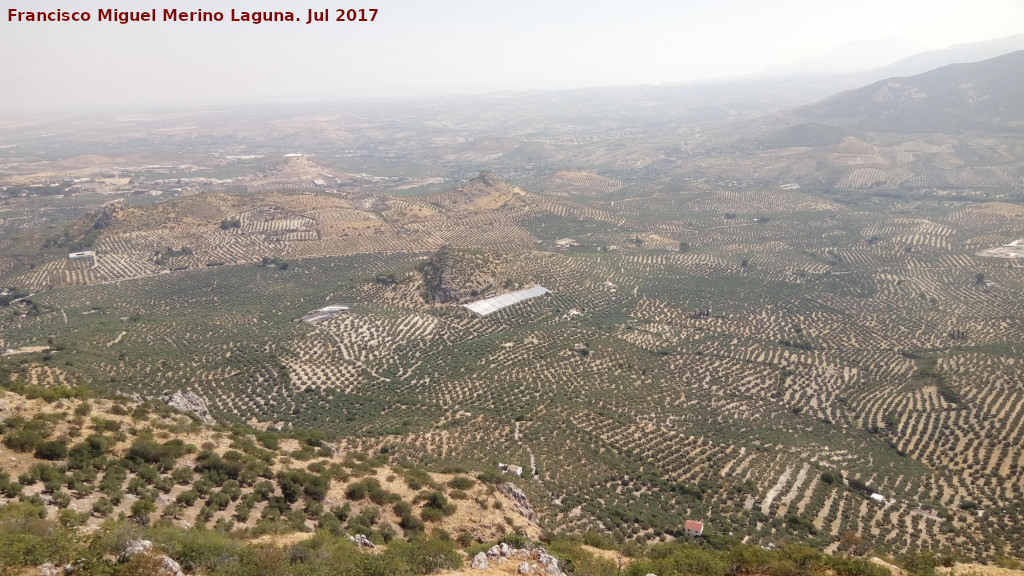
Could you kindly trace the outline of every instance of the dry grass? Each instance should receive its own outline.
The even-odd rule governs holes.
[[[951,568],[937,568],[937,572],[951,576],[959,575],[962,576],[972,575],[985,576],[1024,576],[1024,570],[1005,568],[991,565],[974,563],[957,563]]]

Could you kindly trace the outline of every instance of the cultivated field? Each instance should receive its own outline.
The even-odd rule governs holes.
[[[1021,144],[1011,136],[850,133],[827,145],[780,145],[778,117],[752,128],[712,121],[685,126],[623,119],[593,127],[572,116],[538,126],[529,119],[458,124],[459,111],[442,108],[400,122],[378,113],[294,122],[268,119],[262,128],[234,121],[180,136],[104,136],[109,155],[85,161],[56,140],[48,148],[25,137],[14,151],[4,149],[0,214],[1,332],[4,365],[20,383],[48,387],[84,384],[109,393],[156,397],[187,390],[203,398],[216,419],[253,428],[320,431],[341,449],[486,471],[507,462],[524,468],[522,484],[546,528],[605,533],[617,539],[659,540],[679,534],[686,518],[704,520],[708,531],[762,544],[797,537],[830,551],[889,552],[950,547],[969,560],[1023,555],[1024,456],[1021,270],[1014,259],[978,255],[1022,237]],[[536,285],[552,292],[480,317],[462,305]],[[295,320],[337,302],[354,306],[313,325]],[[68,260],[78,250],[94,250],[95,259]],[[146,155],[128,149],[152,143]]]

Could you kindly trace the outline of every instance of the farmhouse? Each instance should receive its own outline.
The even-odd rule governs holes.
[[[96,257],[94,251],[82,251],[80,252],[73,252],[69,253],[68,258],[70,260],[82,260]]]
[[[523,468],[519,466],[508,464],[499,463],[498,465],[500,469],[508,473],[510,473],[520,477],[522,476]]]
[[[684,525],[684,529],[686,536],[693,537],[702,535],[704,525],[701,521],[687,520]]]
[[[871,500],[879,503],[884,503],[886,502],[886,498],[882,495],[877,493],[873,493],[869,496]]]

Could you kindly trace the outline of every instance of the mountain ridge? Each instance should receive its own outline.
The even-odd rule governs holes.
[[[1024,51],[1017,51],[977,63],[953,64],[913,76],[884,79],[860,88],[843,92],[797,110],[797,114],[806,119],[872,131],[949,133],[971,130],[1024,130],[1024,88],[1018,80],[1024,73]]]

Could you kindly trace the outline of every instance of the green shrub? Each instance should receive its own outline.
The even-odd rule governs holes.
[[[243,547],[242,543],[219,532],[201,529],[184,530],[176,528],[170,528],[165,530],[150,531],[150,535],[154,544],[167,552],[170,557],[180,563],[183,569],[192,572],[212,572],[219,567],[223,566],[237,556]]]
[[[165,506],[162,512],[162,516],[168,518],[177,518],[180,512],[180,506],[175,502],[171,502]]]
[[[443,510],[448,505],[448,501],[444,494],[438,491],[433,491],[427,495],[425,505],[428,507]]]
[[[79,539],[73,529],[67,529],[54,522],[45,519],[45,510],[40,503],[13,502],[0,507],[0,565],[6,570],[16,567],[35,567],[47,562],[60,564],[72,561],[80,555],[82,551]]]
[[[260,501],[263,501],[268,499],[274,494],[275,490],[273,483],[268,480],[260,480],[253,485],[253,492]]]
[[[200,495],[199,491],[193,490],[187,490],[178,494],[175,500],[180,504],[187,506],[191,506],[199,499]]]
[[[457,570],[462,567],[462,557],[457,551],[456,543],[435,537],[418,539],[411,542],[395,540],[389,545],[383,555],[386,558],[393,560],[396,564],[408,566],[414,574],[427,574],[446,570],[450,571]]]
[[[444,516],[443,510],[435,508],[429,507],[424,507],[421,511],[420,516],[424,522],[439,522]]]
[[[407,534],[412,533],[419,533],[425,531],[425,524],[423,520],[414,516],[411,512],[402,516],[399,524]]]
[[[20,452],[31,452],[35,451],[37,446],[43,443],[45,440],[44,436],[39,432],[30,430],[19,430],[19,431],[5,435],[3,442],[6,447],[12,450]]]
[[[448,486],[454,489],[459,490],[468,490],[475,486],[475,482],[471,479],[467,477],[462,476],[458,476],[449,481]]]
[[[354,482],[347,487],[345,494],[346,498],[353,501],[359,501],[366,497],[366,486],[361,482]]]
[[[839,556],[826,557],[826,565],[838,576],[892,576],[888,569],[864,559]]]
[[[335,506],[331,508],[331,512],[338,520],[343,522],[347,520],[351,513],[351,505],[348,503],[346,503],[341,506]]]
[[[939,562],[934,553],[930,552],[910,552],[897,557],[897,564],[909,573],[915,576],[934,576]]]
[[[66,509],[70,505],[71,501],[71,496],[68,492],[61,490],[55,490],[52,494],[51,498],[54,504],[60,509]]]
[[[615,544],[612,540],[601,534],[593,530],[589,530],[583,534],[583,543],[596,548],[606,550],[612,550],[615,548]]]
[[[500,472],[493,470],[486,470],[477,475],[477,479],[486,484],[493,485],[502,483],[504,480]]]
[[[230,497],[222,491],[217,491],[210,494],[206,500],[207,506],[215,508],[219,510],[225,510],[231,501]]]
[[[528,547],[529,541],[525,536],[518,534],[508,534],[499,539],[498,542],[507,544],[512,547],[522,549]]]
[[[57,521],[59,525],[65,528],[73,528],[84,525],[89,518],[89,514],[85,513],[79,513],[66,508],[59,511],[57,515]]]

